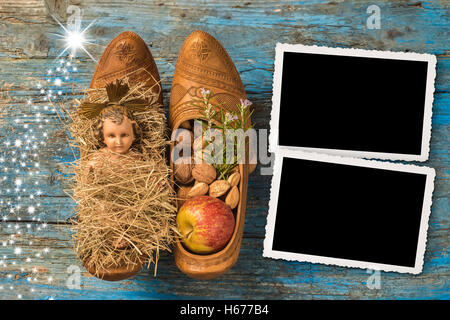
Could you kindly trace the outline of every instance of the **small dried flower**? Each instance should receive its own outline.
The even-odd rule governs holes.
[[[252,105],[252,102],[247,99],[244,100],[240,99],[241,106],[245,108],[250,107],[248,106]]]
[[[227,127],[228,123],[230,123],[232,121],[233,115],[227,112],[225,115],[224,121],[223,122],[223,126],[226,127]]]
[[[225,116],[225,119],[226,123],[229,123],[238,119],[238,116],[227,112]]]
[[[211,163],[217,171],[220,178],[226,180],[236,167],[240,160],[239,151],[237,156],[233,150],[231,159],[228,150],[230,144],[234,150],[237,146],[232,138],[234,134],[228,134],[229,130],[242,129],[246,131],[254,126],[248,124],[252,113],[248,108],[253,104],[247,99],[240,99],[240,104],[236,104],[237,111],[226,112],[226,108],[221,108],[222,103],[215,105],[210,102],[212,94],[210,90],[203,88],[199,90],[203,98],[194,100],[197,104],[192,104],[200,109],[207,126],[202,129],[204,139],[208,142],[212,143],[212,137],[211,130],[219,129],[223,133],[219,139],[214,143],[221,143],[221,147],[217,155],[215,153]],[[220,161],[221,153],[223,154],[223,161]],[[216,125],[215,121],[219,122]]]
[[[204,98],[206,99],[210,94],[210,90],[206,90],[205,88],[201,88],[200,91],[203,97]]]

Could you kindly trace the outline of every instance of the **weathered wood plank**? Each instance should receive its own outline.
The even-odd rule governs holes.
[[[1,260],[8,266],[0,268],[0,275],[3,280],[0,284],[3,288],[0,292],[4,298],[16,298],[17,294],[22,294],[23,298],[48,297],[59,299],[142,299],[203,298],[218,297],[234,299],[262,299],[277,297],[284,299],[305,299],[330,297],[346,299],[351,298],[391,298],[393,290],[399,297],[428,298],[431,291],[434,298],[448,298],[446,287],[445,271],[448,257],[437,264],[430,260],[437,259],[427,254],[423,275],[415,276],[393,273],[381,273],[381,288],[373,291],[366,286],[369,275],[365,270],[341,268],[331,266],[292,262],[262,258],[262,238],[244,237],[240,256],[236,266],[225,275],[217,279],[209,281],[199,281],[188,278],[181,274],[175,265],[171,255],[164,253],[159,262],[157,277],[153,277],[153,267],[148,270],[143,270],[133,278],[126,281],[112,283],[99,280],[87,274],[71,249],[68,225],[48,225],[44,231],[37,233],[31,230],[22,234],[18,242],[26,243],[33,241],[32,245],[23,247],[22,256],[9,255]],[[68,289],[67,284],[70,274],[67,269],[72,265],[81,268],[80,289]],[[2,237],[15,234],[15,230],[2,227]],[[31,262],[24,261],[26,256],[31,256]],[[49,253],[42,253],[46,247],[50,248]],[[42,252],[40,257],[34,256],[36,252]],[[433,236],[428,240],[433,242]],[[441,277],[434,276],[441,273]],[[14,290],[7,289],[14,286]]]

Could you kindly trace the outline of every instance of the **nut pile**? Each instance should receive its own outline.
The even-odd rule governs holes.
[[[181,157],[174,161],[174,176],[176,183],[179,187],[177,191],[177,195],[178,207],[180,208],[186,200],[197,196],[208,195],[212,197],[218,198],[225,202],[232,210],[236,208],[239,203],[240,198],[239,185],[241,178],[238,167],[236,167],[226,180],[221,179],[216,170],[211,164],[202,161],[203,148],[207,147],[201,136],[194,140],[194,136],[189,121],[185,121],[177,131],[177,135],[175,138],[175,144],[181,148],[191,148],[191,154],[190,158],[181,154]],[[186,143],[190,145],[182,146]]]

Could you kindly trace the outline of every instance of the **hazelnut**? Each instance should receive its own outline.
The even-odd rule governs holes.
[[[179,128],[175,130],[173,135],[173,139],[175,142],[175,144],[189,144],[189,146],[192,146],[193,140],[193,135],[192,131],[185,129],[181,128]]]
[[[192,163],[186,163],[191,161],[184,159],[186,158],[179,158],[174,164],[174,174],[175,178],[179,183],[186,184],[192,181]]]
[[[177,198],[178,208],[180,208],[188,198],[188,194],[191,188],[192,187],[185,186],[181,186],[178,190],[177,194]]]
[[[216,176],[216,170],[213,166],[208,163],[203,162],[199,164],[195,164],[193,169],[192,170],[192,175],[197,181],[207,183],[205,184],[209,184],[211,183],[215,180]]]

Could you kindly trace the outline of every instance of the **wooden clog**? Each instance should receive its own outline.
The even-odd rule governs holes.
[[[104,88],[106,84],[128,76],[130,84],[139,83],[145,83],[145,87],[155,87],[155,84],[160,81],[159,73],[154,59],[146,43],[136,34],[129,31],[122,33],[110,42],[103,53],[94,72],[89,88]],[[159,91],[159,103],[162,103],[162,90]]]
[[[201,88],[209,90],[214,94],[212,101],[217,104],[222,102],[222,108],[229,110],[237,110],[236,106],[241,100],[246,98],[245,90],[235,65],[224,48],[214,37],[203,31],[195,31],[187,37],[182,46],[178,58],[174,74],[170,97],[169,123],[172,130],[176,130],[181,124],[187,120],[203,118],[198,109],[191,104],[193,99],[201,99]],[[224,249],[212,254],[202,255],[191,253],[184,248],[181,242],[177,241],[174,252],[176,264],[181,271],[191,277],[198,279],[212,279],[225,273],[234,265],[238,258],[244,226],[248,181],[248,164],[239,164],[239,170],[241,175],[240,202],[237,208],[235,229],[231,239]],[[173,168],[172,158],[170,164]],[[173,148],[172,143],[171,148],[171,155]]]
[[[144,41],[136,34],[127,30],[111,41],[103,53],[96,68],[90,84],[91,89],[103,88],[109,83],[127,76],[131,85],[137,83],[145,83],[145,87],[151,88],[155,88],[155,93],[159,92],[159,97],[158,102],[162,105],[162,91],[159,86],[154,85],[160,82],[159,73],[156,64],[148,47]],[[83,264],[92,275],[96,275],[101,279],[111,281],[116,281],[125,279],[131,277],[141,270],[143,263],[138,263],[133,267],[127,268],[123,266],[108,270],[107,272],[99,272],[87,267],[86,260]]]
[[[129,278],[133,276],[141,270],[143,265],[138,262],[133,268],[128,268],[124,266],[115,268],[112,268],[107,271],[102,271],[96,272],[95,268],[91,268],[84,262],[83,265],[89,273],[103,280],[110,281],[118,281],[123,280]]]

